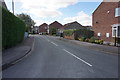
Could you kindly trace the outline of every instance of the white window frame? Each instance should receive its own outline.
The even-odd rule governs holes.
[[[119,7],[115,9],[115,17],[116,17],[120,16],[120,7]]]
[[[116,24],[112,25],[112,37],[115,37],[114,33],[113,32],[115,29],[116,31],[116,37],[118,37],[120,38],[120,36],[118,36],[118,26],[120,26],[120,24]]]

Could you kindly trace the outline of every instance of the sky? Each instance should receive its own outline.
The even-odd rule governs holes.
[[[14,0],[15,4],[14,2],[15,8],[15,15],[18,14],[25,13],[31,16],[32,19],[36,22],[36,26],[38,26],[42,24],[42,23],[46,23],[49,24],[55,21],[57,21],[64,25],[64,24],[76,21],[78,22],[84,26],[86,26],[91,25],[92,27],[92,14],[95,10],[100,4],[103,1],[101,0],[96,1],[98,0]],[[12,0],[5,0],[7,6],[10,11],[12,12]]]

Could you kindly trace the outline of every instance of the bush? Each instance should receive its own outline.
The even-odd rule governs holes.
[[[73,29],[69,29],[71,30],[64,30],[64,32],[63,32],[65,36],[72,36],[75,30]]]
[[[79,38],[80,41],[85,41],[87,39],[84,37]]]
[[[87,38],[86,37],[85,42],[89,42],[90,39]]]
[[[24,38],[24,34],[26,27],[23,21],[21,20],[17,17],[13,15],[13,14],[6,10],[2,8],[2,47],[3,49],[11,47],[16,45],[16,44],[21,42]]]
[[[99,44],[103,44],[103,40],[95,40],[95,43]]]
[[[57,28],[51,27],[50,30],[50,34],[53,35],[55,34],[56,36],[57,32]]]
[[[94,41],[98,39],[94,37],[91,37],[89,41],[89,42],[94,43],[96,42]]]
[[[90,38],[94,36],[94,32],[90,30],[84,29],[78,29],[80,30],[76,30],[74,33],[75,38],[76,40],[81,37]]]

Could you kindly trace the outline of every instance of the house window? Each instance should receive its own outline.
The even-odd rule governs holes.
[[[106,37],[109,37],[111,35],[108,33],[106,33]]]
[[[120,7],[118,8],[116,8],[115,11],[115,17],[116,17],[120,16]]]
[[[100,37],[101,35],[101,33],[99,33],[96,35]]]
[[[112,30],[112,37],[118,36],[117,35],[117,27],[113,27]]]

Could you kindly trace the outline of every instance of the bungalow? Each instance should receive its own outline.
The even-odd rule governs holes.
[[[120,0],[117,1],[119,2],[108,2],[105,0],[103,0],[103,1],[93,13],[93,14],[92,18],[93,17],[92,21],[94,34],[95,36],[96,37],[100,39],[102,39],[106,42],[104,43],[110,43],[114,44],[115,38],[115,37],[120,38]]]
[[[39,33],[48,33],[47,29],[48,31],[48,24],[44,23],[40,25],[39,28]]]

